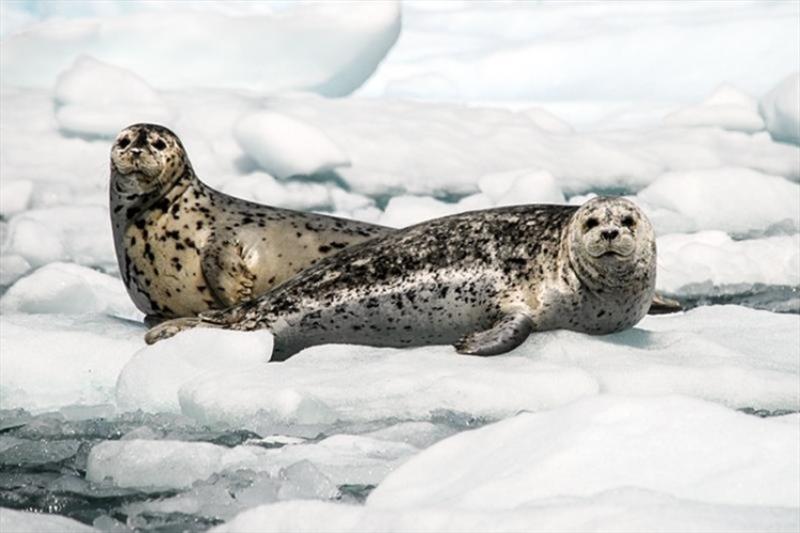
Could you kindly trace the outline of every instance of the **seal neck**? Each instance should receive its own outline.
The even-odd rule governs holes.
[[[188,188],[199,183],[189,162],[185,162],[173,173],[177,175],[169,184],[149,192],[127,192],[122,185],[124,178],[112,165],[110,196],[111,215],[116,225],[123,226],[129,224],[143,214],[154,208],[159,208],[165,212],[171,206],[178,201]]]

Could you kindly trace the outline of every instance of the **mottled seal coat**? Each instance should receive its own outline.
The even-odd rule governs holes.
[[[165,127],[149,124],[137,124],[124,129],[118,136],[111,151],[110,209],[116,251],[120,272],[131,298],[151,323],[167,318],[195,315],[206,310],[231,306],[261,294],[325,256],[351,245],[387,233],[392,230],[360,222],[264,206],[226,195],[207,186],[196,177],[183,146],[177,136]]]
[[[196,318],[169,321],[151,330],[145,338],[149,344],[193,326],[221,327],[239,330],[269,329],[276,339],[272,360],[284,360],[307,346],[333,342],[398,347],[453,343],[460,353],[490,355],[507,352],[522,343],[531,332],[562,328],[592,334],[606,334],[634,326],[647,312],[655,294],[656,250],[653,228],[643,213],[630,201],[618,198],[595,198],[582,206],[532,205],[471,212],[429,221],[345,250],[324,260],[254,301]]]

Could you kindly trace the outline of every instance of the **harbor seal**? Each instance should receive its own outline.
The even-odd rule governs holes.
[[[652,225],[636,205],[623,198],[595,198],[581,206],[529,205],[470,212],[428,221],[350,248],[325,259],[260,298],[229,309],[204,313],[198,318],[179,319],[163,323],[149,331],[145,338],[149,344],[195,326],[251,330],[266,328],[274,334],[273,360],[282,361],[306,347],[326,343],[344,343],[399,347],[452,343],[459,353],[481,355],[505,354],[523,342],[533,332],[556,329],[567,329],[590,334],[607,334],[631,327],[646,315],[654,296],[656,269],[656,244]]]
[[[111,148],[110,211],[116,252],[121,276],[135,305],[147,315],[146,323],[151,325],[167,318],[194,316],[203,311],[228,307],[263,293],[324,257],[353,244],[389,233],[390,229],[362,222],[265,206],[226,195],[209,187],[197,178],[181,141],[167,128],[152,124],[135,124],[121,131]]]

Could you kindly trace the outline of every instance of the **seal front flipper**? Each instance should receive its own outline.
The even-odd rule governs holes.
[[[655,294],[648,312],[651,315],[668,314],[683,311],[683,306],[676,300],[667,298],[658,294]]]
[[[480,355],[484,356],[501,354],[512,350],[521,344],[533,330],[533,322],[528,314],[521,312],[517,312],[506,315],[499,320],[489,329],[467,334],[453,345],[459,353],[471,355]]]
[[[226,308],[247,301],[253,297],[253,288],[256,276],[248,267],[245,261],[243,247],[241,242],[213,239],[202,259],[202,269],[205,280],[214,296]]]

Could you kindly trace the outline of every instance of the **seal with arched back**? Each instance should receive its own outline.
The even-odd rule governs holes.
[[[451,343],[460,353],[486,355],[505,353],[522,343],[532,332],[556,329],[567,329],[592,334],[612,333],[632,326],[647,314],[654,296],[656,268],[656,247],[653,227],[634,203],[620,198],[594,198],[582,206],[534,205],[502,208],[465,213],[425,222],[347,249],[318,263],[256,300],[224,310],[205,313],[198,318],[177,319],[163,323],[148,332],[146,339],[149,344],[195,326],[251,330],[266,328],[274,334],[275,344],[272,360],[282,360],[309,346],[325,343],[345,343],[400,347]]]
[[[320,259],[351,245],[388,233],[390,229],[356,221],[265,206],[226,195],[207,186],[196,177],[183,146],[177,136],[165,127],[151,124],[136,124],[125,129],[118,135],[111,150],[110,208],[116,252],[121,276],[135,305],[147,315],[150,323],[169,318],[196,315],[201,312],[230,306],[262,294]]]

